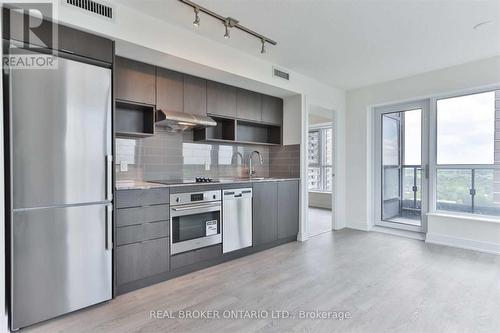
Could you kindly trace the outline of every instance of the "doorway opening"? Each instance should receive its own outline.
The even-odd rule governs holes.
[[[310,106],[308,114],[308,144],[307,148],[308,160],[307,180],[308,190],[308,236],[312,237],[323,233],[332,231],[333,219],[334,167],[334,140],[333,111],[318,107]]]

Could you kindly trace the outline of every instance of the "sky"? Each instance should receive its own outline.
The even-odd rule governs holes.
[[[477,94],[445,99],[437,100],[437,164],[493,164],[494,160],[495,105],[495,92],[486,92]]]

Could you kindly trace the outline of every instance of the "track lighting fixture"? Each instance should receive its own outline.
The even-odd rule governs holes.
[[[277,45],[277,42],[239,24],[238,20],[230,17],[225,17],[216,13],[189,0],[178,0],[181,2],[193,8],[194,9],[195,17],[193,24],[195,27],[199,27],[200,21],[199,12],[202,12],[207,15],[213,18],[218,20],[224,24],[225,30],[224,38],[230,38],[230,28],[236,28],[244,32],[257,38],[261,41],[261,54],[266,54],[266,43],[273,45]]]
[[[229,39],[230,37],[229,30],[229,26],[228,26],[229,24],[227,20],[226,20],[224,24],[225,28],[225,31],[224,38]]]
[[[193,24],[195,27],[199,27],[200,24],[199,9],[198,7],[194,7],[195,19],[193,22]]]

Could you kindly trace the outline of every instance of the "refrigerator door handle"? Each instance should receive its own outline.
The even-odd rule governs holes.
[[[113,205],[107,205],[106,208],[106,235],[106,247],[105,245],[106,250],[111,250],[113,245],[112,244],[112,231],[113,231],[112,227]]]
[[[113,160],[113,156],[111,155],[107,155],[106,158],[106,200],[107,200],[111,201],[113,196],[112,187],[112,174]]]

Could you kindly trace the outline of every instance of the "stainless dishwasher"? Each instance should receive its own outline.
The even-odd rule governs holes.
[[[245,188],[241,189],[232,189],[223,191],[223,217],[222,221],[223,231],[223,253],[225,253],[252,246],[252,188]]]

